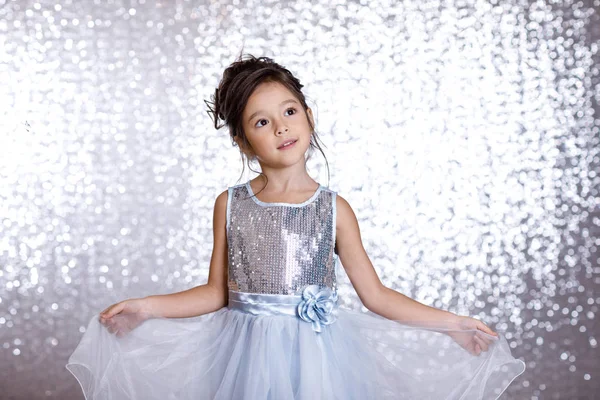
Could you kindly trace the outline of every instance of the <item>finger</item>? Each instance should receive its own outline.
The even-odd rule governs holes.
[[[484,343],[489,344],[490,344],[498,340],[498,336],[489,335],[481,331],[476,331],[475,334],[475,336],[482,340]]]
[[[112,306],[112,305],[106,308],[98,314],[102,315],[106,314],[110,309]]]
[[[118,312],[118,309],[121,309],[123,305],[122,302],[121,303],[113,304],[105,309],[101,314],[105,317],[109,318],[117,312]]]
[[[113,306],[111,306],[107,308],[101,313],[101,316],[104,318],[108,318],[110,315],[111,310],[115,307]]]
[[[499,340],[499,336],[495,336],[491,337],[487,336],[483,338],[480,338],[488,345],[492,345]]]
[[[112,334],[116,332],[118,329],[116,323],[113,322],[115,321],[107,321],[107,322],[106,326],[108,331]]]
[[[497,333],[493,331],[493,330],[483,323],[482,322],[478,322],[477,324],[477,328],[484,332],[489,334],[493,336],[497,336]]]
[[[483,339],[480,338],[476,336],[474,338],[478,345],[482,351],[486,351],[488,350],[488,346]]]
[[[477,356],[478,354],[478,348],[476,343],[472,343],[470,347],[470,353],[473,355]]]
[[[123,303],[119,303],[115,305],[106,312],[104,316],[107,318],[111,318],[113,315],[117,314],[123,310],[124,306],[124,304]]]

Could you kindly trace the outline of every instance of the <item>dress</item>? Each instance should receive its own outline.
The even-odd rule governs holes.
[[[337,255],[334,250],[336,218],[336,192],[322,185],[303,204],[267,203],[257,200],[248,182],[228,187],[227,217],[228,273],[229,305],[211,313],[191,318],[161,318],[149,319],[123,337],[112,334],[93,316],[81,341],[65,367],[78,379],[87,400],[157,399],[284,400],[446,399],[497,399],[510,383],[525,370],[525,364],[512,356],[505,338],[500,334],[485,352],[473,355],[459,345],[441,329],[431,326],[412,326],[384,318],[371,312],[362,313],[339,306],[336,282]],[[475,331],[460,331],[468,335]]]

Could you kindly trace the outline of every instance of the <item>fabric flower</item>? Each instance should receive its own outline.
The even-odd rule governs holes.
[[[306,322],[311,322],[313,330],[320,333],[322,325],[328,325],[332,323],[336,320],[335,316],[333,312],[338,298],[337,293],[333,291],[328,287],[321,289],[316,284],[306,286],[302,294],[302,300],[298,303],[297,310],[299,317]]]

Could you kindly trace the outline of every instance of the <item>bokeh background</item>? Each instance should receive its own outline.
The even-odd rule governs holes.
[[[600,1],[517,0],[295,1],[12,1],[0,0],[0,399],[83,399],[78,383],[64,367],[92,315],[125,298],[183,290],[206,282],[212,243],[212,208],[217,194],[256,175],[243,169],[237,148],[233,146],[226,129],[214,130],[204,102],[214,91],[222,72],[240,52],[272,57],[299,76],[314,112],[329,164],[316,152],[309,162],[311,176],[347,199],[357,214],[365,247],[384,284],[429,305],[480,318],[507,338],[514,356],[525,361],[528,369],[512,383],[501,399],[600,399],[598,307],[600,303],[600,143],[599,86]],[[361,309],[357,295],[340,267],[341,295],[347,307]]]

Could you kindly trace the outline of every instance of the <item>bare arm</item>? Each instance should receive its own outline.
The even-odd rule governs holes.
[[[213,249],[210,263],[208,283],[183,291],[171,294],[147,296],[143,300],[153,317],[174,318],[184,318],[197,316],[213,312],[227,305],[228,300],[227,281],[227,265],[228,261],[226,231],[226,221],[227,191],[223,191],[216,199],[213,218]]]
[[[376,273],[370,260],[364,249],[361,239],[359,227],[355,214],[346,200],[337,194],[336,241],[340,260],[361,301],[371,311],[386,318],[399,321],[411,325],[411,321],[439,324],[445,322],[454,323],[459,317],[455,314],[425,305],[383,285]]]

